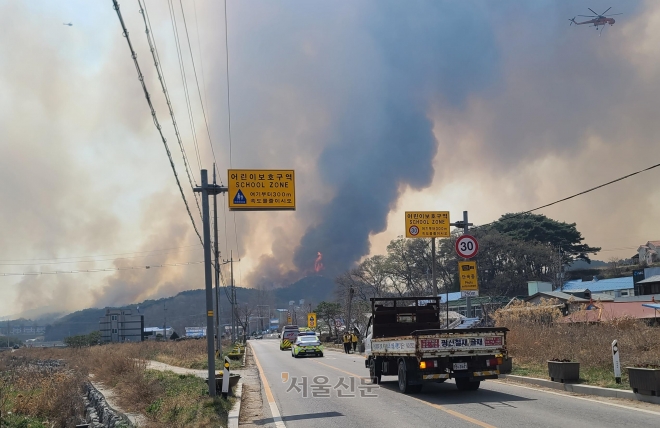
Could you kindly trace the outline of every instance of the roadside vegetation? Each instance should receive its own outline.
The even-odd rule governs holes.
[[[558,322],[562,314],[551,299],[538,306],[520,302],[512,305],[506,310],[498,310],[495,315],[496,325],[510,328],[507,339],[510,354],[513,358],[513,374],[549,379],[547,361],[553,359],[568,360],[580,363],[580,374],[581,382],[597,386],[630,389],[626,367],[656,365],[660,364],[660,332],[657,327],[651,327],[642,321],[633,319],[620,319],[609,322],[591,323],[564,323]],[[622,384],[615,384],[611,346],[614,339],[618,341],[622,371]]]
[[[16,427],[48,426],[65,427],[81,423],[85,411],[82,398],[84,383],[89,379],[113,389],[118,404],[124,411],[146,415],[147,427],[197,427],[226,426],[228,412],[233,404],[234,399],[210,398],[205,380],[199,377],[147,369],[147,360],[151,359],[182,367],[203,369],[207,366],[201,362],[202,355],[206,359],[206,342],[202,340],[172,342],[149,342],[56,349],[52,348],[24,348],[13,353],[7,352],[0,354],[0,410],[1,426]]]

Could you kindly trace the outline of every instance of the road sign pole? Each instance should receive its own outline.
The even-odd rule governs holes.
[[[432,271],[432,282],[434,297],[437,297],[439,293],[437,285],[436,270],[436,251],[435,238],[434,236],[431,240],[432,262],[431,273]]]
[[[468,233],[469,226],[468,221],[468,211],[463,211],[463,229],[464,235]],[[471,297],[468,295],[466,298],[466,313],[468,318],[471,318],[472,311],[471,306]]]

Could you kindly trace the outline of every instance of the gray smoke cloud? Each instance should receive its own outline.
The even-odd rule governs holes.
[[[229,168],[291,168],[297,170],[297,212],[220,214],[220,247],[226,259],[233,250],[239,286],[282,286],[312,272],[318,251],[324,254],[325,275],[332,276],[370,253],[384,251],[383,241],[401,234],[400,211],[426,206],[469,212],[477,224],[492,221],[502,213],[524,210],[590,187],[652,163],[660,125],[654,114],[658,109],[660,73],[656,31],[660,8],[654,1],[612,1],[606,6],[624,14],[599,37],[594,28],[568,26],[567,18],[586,13],[589,2],[413,2],[373,1],[321,3],[304,2],[228,2],[232,129],[232,156],[229,160],[223,7],[221,2],[197,2],[198,25],[190,2],[184,5],[200,79],[221,181]],[[180,198],[161,143],[151,121],[125,41],[111,3],[68,2],[64,5],[41,2],[0,4],[0,24],[13,37],[0,40],[0,176],[1,272],[112,267],[199,261],[201,252]],[[0,277],[0,316],[40,307],[47,311],[129,303],[203,286],[202,266],[112,272],[107,274]],[[630,256],[630,248],[655,237],[655,219],[660,211],[654,176],[644,176],[542,212],[561,221],[576,222],[590,245],[627,249],[597,256]],[[168,83],[196,181],[200,178],[189,129],[167,5],[149,0],[149,10]],[[120,4],[198,226],[200,222],[144,38],[142,22],[134,3]],[[95,258],[104,261],[51,265],[29,260],[146,251],[178,247],[182,250]],[[192,86],[202,167],[211,169],[212,158],[194,86]],[[8,264],[18,259],[30,266]]]

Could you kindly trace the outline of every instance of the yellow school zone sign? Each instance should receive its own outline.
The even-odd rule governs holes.
[[[308,322],[308,328],[316,328],[317,324],[317,322],[316,313],[308,313],[308,318],[307,316]]]
[[[296,206],[295,195],[295,170],[261,170],[229,169],[228,174],[228,197],[230,210],[295,210]]]
[[[433,238],[450,237],[450,219],[448,211],[405,211],[406,238]]]

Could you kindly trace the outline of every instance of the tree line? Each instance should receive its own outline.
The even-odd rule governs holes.
[[[513,296],[527,294],[527,281],[549,281],[558,286],[561,278],[558,274],[564,271],[564,267],[578,260],[591,261],[589,255],[597,253],[601,249],[586,244],[575,223],[560,222],[538,214],[505,214],[489,225],[475,228],[469,232],[479,241],[479,253],[472,259],[477,261],[480,296]],[[373,297],[394,297],[433,295],[432,272],[432,256],[430,239],[409,239],[398,237],[390,242],[384,255],[375,255],[364,260],[355,267],[344,272],[335,279],[338,286],[336,303],[322,302],[316,309],[317,317],[332,327],[336,321],[347,317],[350,303],[351,318],[354,323],[366,325],[365,318],[371,310],[369,299]],[[458,274],[458,256],[455,250],[456,239],[463,233],[455,229],[449,238],[437,240],[435,269],[439,293],[459,291]]]

